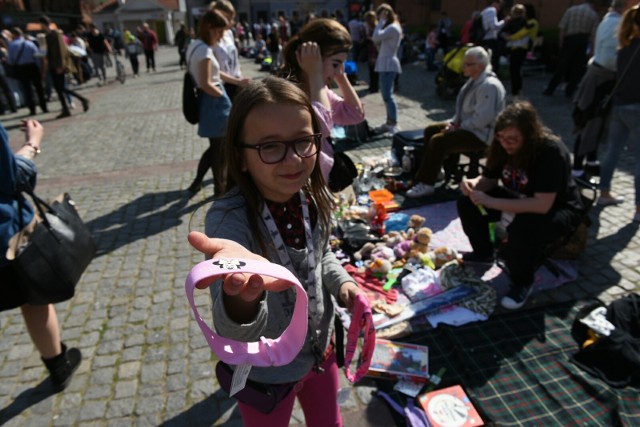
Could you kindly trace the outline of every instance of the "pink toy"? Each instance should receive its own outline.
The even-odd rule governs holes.
[[[365,296],[357,293],[354,303],[352,318],[348,332],[344,364],[346,377],[350,382],[354,383],[360,380],[368,372],[375,347],[375,342],[376,338],[371,309],[369,302]],[[360,359],[362,364],[356,370],[355,374],[351,373],[350,365],[353,359],[357,345],[358,338],[361,331],[364,331],[364,339],[362,351]]]
[[[185,283],[185,290],[196,320],[212,351],[225,363],[234,365],[245,364],[262,367],[275,366],[280,366],[288,364],[298,355],[305,341],[307,333],[307,294],[297,278],[287,269],[277,264],[245,259],[216,259],[205,261],[198,264],[190,271]],[[213,331],[200,316],[196,307],[194,299],[194,290],[199,283],[209,286],[226,275],[233,273],[244,273],[264,275],[284,280],[289,282],[296,287],[296,301],[291,321],[280,337],[273,339],[262,337],[257,342],[241,342],[220,336]]]

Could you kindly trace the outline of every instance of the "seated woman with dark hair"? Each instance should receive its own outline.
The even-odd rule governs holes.
[[[482,176],[471,180],[463,180],[460,186],[463,195],[458,200],[457,207],[464,231],[469,238],[473,251],[463,257],[466,261],[474,262],[492,261],[494,248],[488,223],[500,221],[504,224],[510,222],[506,227],[508,238],[501,248],[500,252],[513,283],[511,290],[501,301],[503,308],[517,309],[523,306],[530,294],[535,271],[543,257],[545,247],[575,227],[580,220],[583,207],[578,189],[571,175],[570,155],[564,143],[541,122],[535,108],[528,102],[522,101],[509,105],[497,118],[494,138],[489,150],[486,168]]]

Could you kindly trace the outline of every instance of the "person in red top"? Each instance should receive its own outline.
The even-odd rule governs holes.
[[[147,72],[149,72],[152,68],[154,72],[156,71],[155,64],[155,52],[157,49],[158,43],[158,39],[155,31],[151,30],[148,23],[144,23],[142,31],[139,36],[140,39],[143,45],[144,54],[146,59],[146,64]]]

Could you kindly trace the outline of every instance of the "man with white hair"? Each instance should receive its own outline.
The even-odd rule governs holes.
[[[426,128],[424,134],[425,147],[420,165],[415,176],[415,185],[405,193],[408,197],[417,198],[433,194],[435,190],[434,186],[439,172],[447,156],[453,154],[475,152],[485,150],[492,141],[494,134],[495,118],[503,109],[505,105],[505,89],[500,81],[492,71],[489,53],[482,47],[473,47],[466,51],[463,61],[463,74],[469,78],[458,94],[456,105],[455,115],[450,121],[431,125]]]

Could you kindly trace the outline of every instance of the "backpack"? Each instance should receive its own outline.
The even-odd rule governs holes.
[[[474,44],[480,44],[483,40],[486,33],[483,23],[483,18],[482,14],[478,15],[473,21],[472,26],[470,32],[470,41]]]
[[[199,102],[198,98],[200,90],[196,86],[193,76],[189,72],[189,61],[187,61],[187,70],[185,73],[183,80],[182,103],[183,114],[188,123],[193,124],[197,124],[199,121]],[[194,48],[189,58],[190,60],[197,48]]]

